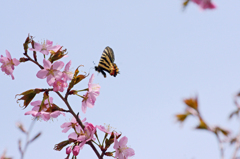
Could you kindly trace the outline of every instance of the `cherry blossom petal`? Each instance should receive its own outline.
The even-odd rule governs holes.
[[[70,125],[69,127],[65,127],[62,131],[64,133],[68,132],[68,129],[69,131],[72,127]]]
[[[119,142],[119,145],[126,145],[128,141],[128,138],[125,136],[121,138]]]
[[[71,59],[66,65],[64,70],[67,71],[69,71],[71,64]]]
[[[55,80],[54,76],[50,75],[48,76],[47,77],[47,83],[50,85],[48,86],[52,86],[55,81]]]
[[[55,70],[59,70],[63,68],[64,66],[64,62],[60,61],[56,61],[55,63],[54,61],[53,68]]]
[[[123,152],[124,156],[129,156],[130,157],[135,155],[135,153],[133,149],[132,148],[128,148],[124,151]]]
[[[65,113],[63,113],[60,111],[55,111],[51,113],[50,116],[54,118],[58,118],[57,117],[62,114],[64,117],[65,115]]]
[[[12,60],[15,66],[18,66],[20,63],[20,61],[15,58],[13,59]]]
[[[5,50],[6,56],[8,59],[12,59],[11,56],[10,52],[7,50]]]
[[[43,59],[44,70],[45,69],[50,69],[52,65],[50,61],[45,59]]]
[[[71,139],[77,140],[78,136],[74,131],[73,133],[69,134],[68,138]]]
[[[47,50],[41,50],[40,52],[44,54],[44,55],[48,55],[49,53],[49,51]]]
[[[36,76],[41,79],[43,79],[47,77],[48,71],[44,69],[43,69],[39,71],[38,72]]]
[[[34,47],[35,51],[40,51],[42,47],[42,45],[40,43],[34,42]]]
[[[55,78],[57,79],[61,78],[62,74],[62,72],[58,70],[55,70],[53,73]]]
[[[24,114],[25,115],[31,115],[35,117],[37,117],[35,116],[39,113],[36,111],[29,111]]]
[[[37,106],[41,105],[41,101],[39,100],[33,102],[32,102],[29,104],[33,106]]]
[[[92,83],[94,79],[94,75],[93,73],[89,80],[88,87],[91,87]]]
[[[46,44],[52,46],[53,42],[54,41],[46,40]]]
[[[81,108],[83,113],[86,113],[87,107],[87,102],[85,101],[82,102],[82,107]]]

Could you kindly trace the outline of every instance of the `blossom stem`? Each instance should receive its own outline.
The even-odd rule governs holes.
[[[103,146],[103,144],[106,139],[106,138],[108,135],[106,132],[102,143]]]
[[[98,141],[99,145],[101,145],[102,146],[98,137],[97,133],[95,131],[95,135]]]
[[[95,141],[91,140],[92,142],[99,146]]]
[[[85,97],[78,94],[75,94],[78,96],[82,98],[83,98]]]
[[[77,90],[77,92],[86,91],[90,90],[87,88],[82,90]]]

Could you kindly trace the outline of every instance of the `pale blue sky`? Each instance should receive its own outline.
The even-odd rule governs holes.
[[[215,1],[218,9],[202,11],[197,5],[191,3],[183,13],[180,0],[176,1],[140,0],[122,1],[111,0],[71,1],[23,0],[21,1],[0,1],[0,54],[4,55],[7,48],[14,58],[22,57],[23,50],[22,45],[28,33],[34,36],[36,41],[40,42],[45,39],[51,40],[56,44],[62,45],[68,49],[69,56],[62,61],[67,62],[72,59],[72,71],[80,64],[86,65],[81,71],[95,73],[94,83],[101,84],[100,94],[93,109],[88,109],[86,114],[81,113],[81,98],[72,96],[69,99],[75,111],[79,111],[81,116],[86,118],[95,125],[109,124],[129,139],[128,145],[135,150],[136,155],[132,159],[204,159],[220,159],[216,137],[204,131],[193,130],[198,120],[188,119],[182,128],[175,121],[174,115],[184,111],[183,99],[194,96],[198,93],[199,98],[200,110],[208,123],[212,125],[220,125],[238,131],[239,120],[234,119],[230,121],[226,118],[235,108],[233,101],[234,94],[238,92],[240,87],[240,31],[239,10],[240,2],[236,0],[224,1]],[[1,84],[0,97],[1,102],[0,113],[1,117],[0,152],[7,148],[7,155],[15,158],[19,158],[17,143],[18,139],[24,137],[15,126],[16,121],[22,121],[28,128],[32,118],[23,114],[32,108],[21,109],[16,102],[15,95],[28,89],[48,87],[46,80],[37,79],[36,74],[39,68],[28,61],[28,63],[22,63],[14,70],[15,80],[11,81],[11,77],[0,73]],[[32,134],[42,131],[42,136],[29,147],[25,159],[60,158],[65,158],[65,149],[60,152],[52,150],[55,144],[67,138],[68,134],[61,133],[60,125],[64,122],[71,120],[71,116],[67,114],[67,118],[62,116],[49,122],[37,122]],[[97,64],[103,50],[107,45],[113,48],[120,73],[116,78],[109,76],[105,79],[93,69],[93,61]],[[97,158],[87,144],[80,153],[79,158],[86,159],[92,159]],[[88,79],[76,85],[79,90],[87,87]],[[65,108],[64,104],[53,94],[55,103]],[[230,149],[227,153],[228,159],[232,153]],[[40,100],[42,96],[37,96],[35,100]],[[38,53],[38,57],[42,60],[42,56]]]

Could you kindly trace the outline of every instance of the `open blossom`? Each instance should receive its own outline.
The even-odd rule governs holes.
[[[77,122],[75,117],[73,117],[70,122],[66,122],[61,125],[61,128],[63,128],[62,132],[65,133],[70,129],[73,128],[77,129],[75,128],[80,127],[78,123],[79,122]],[[84,123],[86,120],[86,118],[82,119],[84,120],[81,120],[84,125],[86,123]],[[80,115],[79,118],[80,120]]]
[[[69,71],[71,64],[71,59],[66,65],[64,71],[62,73],[62,77],[64,81],[71,80],[73,77],[73,72]]]
[[[94,105],[96,100],[96,97],[99,96],[100,85],[96,84],[92,84],[94,78],[94,74],[93,73],[89,81],[88,86],[88,92],[84,95],[84,99],[82,101],[82,109],[83,113],[87,113],[86,112],[87,107],[92,108],[93,108]]]
[[[101,126],[103,125],[98,125],[95,127],[102,131],[110,135],[111,135],[113,131],[112,132],[112,127],[109,125]],[[119,135],[119,133],[115,132],[114,133],[115,136]]]
[[[215,4],[212,3],[211,0],[190,0],[193,2],[197,4],[203,9],[215,9],[216,8]]]
[[[44,120],[45,121],[47,121],[52,118],[56,118],[60,115],[63,114],[61,115],[65,116],[65,113],[63,113],[60,111],[47,112],[41,111],[42,112],[34,111],[29,111],[24,114],[26,115],[32,115],[34,117],[38,117]]]
[[[82,149],[84,147],[85,143],[91,140],[95,140],[94,136],[93,136],[96,130],[96,128],[92,125],[94,124],[89,123],[88,122],[85,126],[84,130],[80,129],[76,130],[78,134],[74,133],[76,132],[71,133],[68,137],[70,139],[76,140],[76,141],[80,142],[79,144],[79,148]]]
[[[65,80],[60,79],[56,79],[54,83],[53,84],[53,91],[57,92],[58,91],[63,92],[64,91],[64,87],[65,89],[68,85],[67,82],[63,81]]]
[[[39,100],[32,102],[31,103],[32,106],[34,106],[31,111],[26,112],[25,115],[32,115],[33,117],[37,117],[43,119],[45,121],[47,121],[52,118],[56,118],[60,115],[63,114],[61,115],[65,116],[65,113],[63,113],[60,111],[54,108],[57,107],[53,105],[53,99],[54,98],[50,97],[49,96],[50,106],[47,98],[44,102],[44,103],[41,108],[41,111],[39,111],[41,103],[41,101]],[[51,105],[51,109],[50,107]]]
[[[29,50],[33,51],[37,51],[43,53],[44,55],[48,55],[50,50],[52,50],[56,52],[57,51],[62,47],[59,45],[52,46],[53,42],[48,40],[47,39],[45,43],[45,41],[41,44],[40,44],[36,42],[34,42],[34,50],[33,48],[29,48]]]
[[[44,69],[43,69],[39,71],[38,72],[36,76],[41,79],[43,79],[47,77],[47,83],[50,85],[48,86],[52,86],[56,79],[57,79],[61,78],[62,74],[62,72],[58,70],[61,70],[63,68],[64,64],[62,61],[57,61],[52,64],[51,63],[50,61],[43,59]]]
[[[1,68],[1,70],[7,74],[7,75],[11,75],[12,79],[14,79],[13,73],[14,67],[14,66],[18,66],[20,64],[19,60],[18,60],[15,58],[12,59],[12,58],[9,52],[7,51],[9,50],[4,51],[6,52],[6,56],[5,58],[2,54],[0,58],[0,63],[2,63]]]
[[[116,138],[114,138],[114,147],[112,147],[116,150],[115,157],[115,158],[122,159],[129,159],[127,158],[135,155],[135,154],[134,150],[131,148],[127,147],[128,138],[125,136],[121,138],[119,142],[118,142]]]

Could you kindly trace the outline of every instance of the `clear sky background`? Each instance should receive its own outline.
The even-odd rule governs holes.
[[[64,63],[72,60],[72,71],[82,63],[85,67],[80,70],[96,74],[93,82],[101,85],[100,95],[97,100],[94,108],[88,109],[86,115],[81,112],[81,99],[76,96],[69,96],[70,103],[75,111],[80,113],[80,117],[86,117],[88,122],[98,125],[109,124],[128,138],[128,146],[134,149],[136,154],[132,159],[215,159],[220,158],[220,154],[215,136],[205,131],[193,130],[198,123],[196,119],[189,118],[182,127],[175,121],[174,114],[183,112],[185,107],[181,100],[198,95],[201,113],[209,125],[220,125],[233,130],[233,134],[237,133],[240,121],[235,118],[229,121],[228,116],[235,108],[232,97],[240,90],[240,23],[239,19],[240,11],[240,0],[216,1],[217,9],[203,11],[196,5],[191,2],[184,12],[181,5],[183,1],[135,0],[99,0],[81,1],[72,0],[68,1],[56,0],[49,1],[45,0],[23,0],[19,1],[0,1],[0,54],[4,55],[7,48],[14,58],[22,57],[23,49],[22,44],[29,33],[35,37],[34,41],[41,42],[46,39],[52,40],[56,44],[62,45],[68,49],[69,56],[63,59]],[[24,116],[25,112],[31,110],[31,105],[23,111],[16,102],[15,95],[27,90],[37,88],[49,88],[45,80],[37,79],[36,74],[39,68],[31,63],[21,63],[14,71],[15,80],[1,72],[0,77],[1,84],[0,95],[1,106],[0,111],[1,126],[0,137],[0,152],[7,148],[7,155],[15,158],[20,158],[17,142],[19,138],[25,140],[24,135],[16,128],[15,123],[21,121],[27,127],[31,124],[32,116]],[[65,148],[60,152],[53,150],[55,144],[67,139],[68,134],[61,133],[60,125],[73,117],[69,114],[65,117],[61,116],[49,122],[40,121],[36,123],[31,134],[34,135],[41,130],[42,136],[31,145],[27,151],[25,159],[60,158],[65,158]],[[120,70],[120,74],[115,78],[108,75],[106,79],[93,70],[94,64],[98,64],[102,51],[107,46],[112,47],[115,53],[116,63]],[[97,157],[87,144],[80,152],[79,159],[93,159]],[[66,109],[64,104],[55,94],[51,93],[54,98],[54,103]],[[77,90],[86,88],[89,78],[76,85]],[[227,159],[231,157],[233,149],[229,148],[226,152]],[[39,95],[34,99],[41,100],[43,96]],[[40,63],[42,60],[42,54],[38,53]]]

